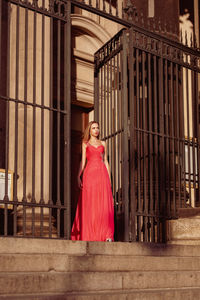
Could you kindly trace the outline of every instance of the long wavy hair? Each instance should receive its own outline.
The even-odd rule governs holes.
[[[98,124],[99,126],[99,123],[95,121],[91,121],[91,123],[90,121],[86,128],[83,135],[83,142],[87,142],[86,143],[89,141],[90,137],[90,131],[92,124]],[[99,135],[98,138],[99,140]]]

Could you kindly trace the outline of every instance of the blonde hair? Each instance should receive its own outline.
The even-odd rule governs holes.
[[[98,124],[99,126],[99,123],[95,121],[91,121],[91,123],[90,121],[86,128],[83,135],[83,142],[87,142],[86,143],[89,141],[90,137],[90,130],[92,125],[94,124]],[[99,135],[98,138],[99,140]]]

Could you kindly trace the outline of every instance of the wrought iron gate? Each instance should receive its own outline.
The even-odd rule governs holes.
[[[1,168],[0,173],[1,179],[0,214],[0,235],[52,237],[70,237],[70,115],[70,67],[71,63],[70,2],[60,0],[56,1],[43,1],[2,0],[0,4],[0,87],[1,125]]]
[[[130,29],[121,31],[95,54],[95,102],[96,118],[100,120],[102,136],[107,141],[108,145],[111,168],[113,176],[113,193],[117,210],[117,223],[123,218],[124,230],[124,240],[137,241],[164,242],[166,238],[166,224],[169,219],[178,218],[179,209],[185,207],[194,207],[199,206],[200,197],[199,180],[200,155],[199,132],[199,88],[200,56],[198,51],[166,38],[134,27]]]

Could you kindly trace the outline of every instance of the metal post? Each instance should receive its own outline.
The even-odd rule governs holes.
[[[71,227],[71,180],[70,182],[71,176],[71,162],[70,164],[71,158],[71,125],[70,127],[71,119],[71,17],[70,19],[71,11],[71,2],[67,0],[66,10],[67,8],[66,14],[66,18],[67,18],[66,22],[64,26],[64,47],[65,51],[64,56],[64,109],[66,113],[64,117],[64,203],[66,207],[64,214],[64,234],[65,238],[70,239]]]
[[[128,46],[127,37],[127,32],[123,30],[123,35],[122,39],[123,43],[122,60],[122,81],[123,113],[123,130],[124,128],[123,135],[123,177],[122,182],[123,186],[122,186],[124,205],[124,226],[125,230],[124,235],[124,241],[129,241],[129,164],[128,159],[129,155],[128,146],[128,93],[127,84],[128,80],[127,73],[127,50]]]

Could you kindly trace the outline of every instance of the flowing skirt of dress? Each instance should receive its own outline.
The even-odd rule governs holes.
[[[102,159],[104,149],[103,145],[96,147],[89,145],[86,149],[87,164],[83,174],[83,186],[78,201],[75,219],[72,227],[71,238],[73,240],[96,241],[106,241],[106,239],[111,238],[113,241],[114,233],[114,206],[111,187],[109,176],[105,165]]]

